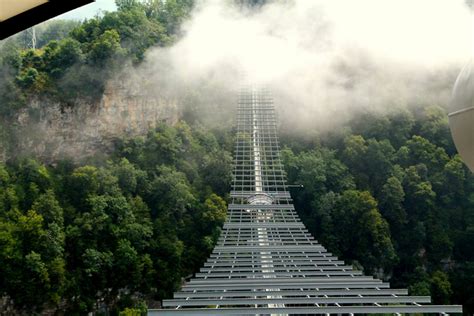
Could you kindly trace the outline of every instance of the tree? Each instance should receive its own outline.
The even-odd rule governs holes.
[[[143,192],[149,188],[146,188],[147,176],[146,172],[139,169],[129,162],[126,158],[122,158],[117,165],[111,165],[112,172],[116,175],[118,179],[118,183],[122,191],[126,194],[135,195],[139,192]]]
[[[152,189],[150,193],[150,203],[155,216],[159,215],[160,217],[173,218],[179,221],[182,217],[186,210],[192,207],[196,201],[190,187],[184,174],[165,166],[161,166],[156,169],[158,174],[153,181],[151,185]]]
[[[97,192],[99,189],[98,168],[91,166],[84,166],[75,169],[71,175],[65,180],[67,184],[65,189],[65,193],[69,198],[74,206],[79,210],[86,209],[86,201],[89,195]]]
[[[409,293],[409,295],[414,295],[414,296],[418,295],[423,296],[430,296],[431,294],[431,285],[430,278],[428,274],[425,270],[425,269],[421,267],[417,267],[413,273],[411,273],[410,277],[410,281],[411,285],[408,287]]]
[[[22,74],[17,77],[17,82],[19,86],[26,89],[31,88],[35,85],[39,77],[39,72],[34,68],[30,67],[25,70]]]
[[[388,137],[391,143],[397,148],[401,146],[409,139],[415,125],[415,119],[412,113],[406,109],[403,109],[392,113],[389,115],[390,125],[390,133],[388,133]]]
[[[357,186],[361,188],[369,188],[369,178],[366,171],[366,162],[364,158],[367,152],[368,147],[365,140],[362,136],[358,135],[352,135],[344,140],[344,149],[342,153],[342,161],[348,166],[350,171],[354,176]]]
[[[370,166],[366,170],[371,186],[369,187],[374,188],[373,194],[378,197],[381,191],[380,189],[384,184],[387,180],[388,176],[392,173],[392,169],[395,151],[389,141],[387,140],[378,141],[374,139],[369,139],[367,142],[367,150],[364,158],[363,158],[365,162],[370,162]]]
[[[380,201],[380,209],[382,214],[389,224],[391,229],[392,235],[395,238],[397,232],[401,230],[407,219],[407,215],[403,205],[405,198],[405,193],[402,184],[398,178],[391,176],[393,177],[388,178],[382,189]]]
[[[423,111],[422,117],[419,128],[420,135],[425,138],[430,139],[436,145],[446,149],[450,154],[454,154],[456,151],[453,144],[449,129],[448,122],[448,117],[446,111],[442,108],[438,106],[428,106]]]
[[[81,49],[79,42],[71,38],[67,38],[59,42],[54,41],[50,42],[45,46],[44,51],[43,58],[45,65],[45,69],[49,74],[51,76],[55,78],[61,78],[64,73],[70,68],[74,65],[80,63],[84,60],[84,56]]]
[[[232,158],[229,153],[225,151],[210,155],[208,159],[206,159],[204,166],[200,170],[203,179],[202,181],[208,186],[213,189],[214,192],[221,196],[226,194],[230,189],[229,185],[232,179],[231,168],[232,162]]]
[[[435,173],[433,172],[441,171],[445,164],[448,162],[449,158],[444,149],[436,146],[432,143],[426,139],[420,136],[413,136],[406,144],[408,151],[408,163],[412,164],[417,163],[422,163],[426,165],[430,172]],[[399,162],[403,165],[402,161]]]
[[[2,163],[0,163],[0,218],[6,217],[8,212],[13,209],[18,209],[18,198],[16,197],[16,193],[10,182],[11,182],[10,174]]]
[[[35,201],[32,206],[32,210],[41,215],[43,219],[47,226],[51,224],[56,224],[62,227],[64,223],[63,211],[56,198],[54,193],[52,189],[48,189],[45,193],[39,196]]]
[[[466,180],[466,168],[463,163],[459,155],[456,155],[446,163],[444,167],[444,174],[442,182],[443,186],[441,193],[442,198],[447,205],[454,205],[458,201],[462,200],[462,196],[464,196],[465,192],[464,184]]]
[[[432,296],[434,304],[447,304],[451,301],[451,297],[452,293],[451,285],[448,279],[448,275],[441,271],[436,271],[432,274],[431,281]]]
[[[318,201],[313,202],[312,207],[314,211],[311,215],[312,215],[311,221],[307,221],[310,223],[313,222],[314,227],[313,231],[314,237],[322,243],[326,247],[331,251],[338,252],[338,236],[335,235],[335,226],[338,224],[334,222],[334,219],[332,213],[337,201],[340,199],[340,195],[339,195],[331,191],[321,197]]]
[[[408,213],[409,219],[417,221],[421,221],[434,211],[436,194],[432,189],[432,186],[430,182],[425,180],[426,167],[423,165],[417,165],[416,167],[412,166],[406,169],[406,174],[403,185],[406,193],[406,197],[404,205]]]
[[[35,211],[31,210],[24,215],[17,212],[17,216],[14,221],[3,227],[7,230],[2,235],[0,242],[7,246],[0,254],[8,256],[1,258],[4,276],[8,276],[4,281],[0,282],[4,287],[5,292],[12,298],[15,305],[18,309],[27,311],[30,310],[39,311],[48,303],[59,303],[59,299],[61,294],[64,278],[64,266],[62,265],[61,258],[55,257],[50,257],[45,250],[45,245],[48,241],[48,233],[45,229],[42,216],[38,214]]]
[[[204,204],[203,221],[212,225],[209,226],[218,226],[223,224],[226,218],[227,209],[226,202],[216,194],[212,194],[205,200]]]
[[[60,301],[65,283],[65,262],[64,257],[65,243],[64,220],[63,210],[56,199],[52,190],[48,190],[47,192],[39,196],[32,206],[32,211],[42,216],[44,233],[43,243],[39,249],[41,257],[45,262],[45,266],[48,270],[50,284],[51,300],[58,304]]]
[[[357,259],[369,273],[374,273],[378,269],[391,270],[396,262],[397,258],[390,236],[389,228],[387,223],[382,217],[377,208],[377,203],[368,191],[363,192],[352,190],[344,191],[336,203],[332,212],[333,221],[337,224],[334,232],[337,237],[339,250],[345,258],[352,259]]]
[[[17,182],[16,191],[22,203],[20,205],[23,210],[29,209],[38,196],[46,191],[52,185],[52,179],[46,167],[33,159],[26,159],[21,161],[17,171]]]
[[[105,66],[105,63],[111,63],[113,58],[118,58],[123,54],[121,45],[120,44],[120,36],[116,30],[106,30],[103,34],[91,43],[91,48],[88,54],[88,60],[93,64],[101,67]],[[113,61],[117,63],[117,60]]]

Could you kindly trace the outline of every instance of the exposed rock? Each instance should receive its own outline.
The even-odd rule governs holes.
[[[170,97],[158,97],[139,93],[134,88],[133,92],[117,82],[108,85],[101,99],[97,104],[93,104],[79,100],[72,106],[65,106],[60,103],[36,99],[31,101],[28,106],[17,114],[14,128],[16,132],[15,148],[11,150],[11,157],[28,154],[48,162],[52,162],[59,159],[68,158],[78,161],[99,153],[109,153],[113,148],[114,140],[125,135],[131,136],[142,135],[162,121],[171,124],[176,123],[179,117],[178,100]]]

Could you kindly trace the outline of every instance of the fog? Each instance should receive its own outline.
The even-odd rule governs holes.
[[[156,48],[149,51],[144,64],[133,77],[140,89],[148,89],[154,93],[171,94],[182,97],[192,91],[196,108],[202,106],[203,115],[217,115],[235,107],[237,90],[244,75],[252,82],[268,85],[272,90],[282,123],[287,127],[330,129],[342,124],[354,114],[363,111],[383,112],[406,106],[430,104],[446,105],[449,101],[451,87],[459,70],[469,59],[474,51],[474,26],[472,12],[463,0],[281,0],[269,1],[261,7],[235,6],[235,1],[203,0],[198,3],[190,19],[183,26],[183,37],[170,48]]]

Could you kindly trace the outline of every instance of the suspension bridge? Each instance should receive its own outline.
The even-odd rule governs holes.
[[[217,244],[203,268],[175,294],[173,299],[163,300],[161,309],[149,309],[148,315],[308,315],[326,314],[437,314],[462,313],[462,307],[457,305],[432,305],[430,296],[409,296],[407,289],[392,289],[387,282],[368,276],[348,265],[329,252],[311,236],[297,215],[291,198],[281,160],[273,100],[268,88],[248,85],[241,88],[237,114],[237,129],[231,201],[228,207],[228,215]]]

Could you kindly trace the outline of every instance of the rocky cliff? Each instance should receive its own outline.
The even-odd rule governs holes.
[[[179,119],[178,99],[172,97],[149,95],[127,87],[118,82],[108,84],[100,101],[95,103],[90,103],[79,100],[72,106],[36,99],[30,101],[27,107],[19,111],[12,125],[15,139],[10,146],[9,154],[2,153],[4,159],[26,155],[32,155],[44,161],[51,162],[64,158],[69,158],[77,161],[102,153],[106,154],[113,148],[114,140],[120,137],[142,135],[161,122],[173,124]]]

